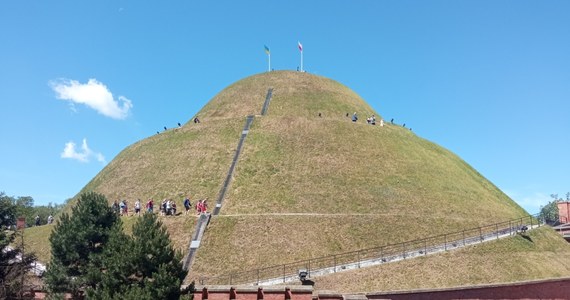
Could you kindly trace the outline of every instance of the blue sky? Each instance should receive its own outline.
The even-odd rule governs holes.
[[[335,79],[355,90],[384,118],[407,124],[419,135],[455,152],[531,213],[537,212],[553,193],[563,195],[570,190],[570,138],[570,1],[260,1],[67,1],[4,1],[0,3],[0,142],[0,190],[15,196],[31,195],[37,204],[60,203],[75,194],[126,146],[153,134],[164,126],[174,127],[177,122],[185,123],[218,92],[235,81],[267,70],[267,60],[263,45],[271,47],[272,68],[294,70],[300,62],[297,40],[304,45],[304,67],[309,72]]]

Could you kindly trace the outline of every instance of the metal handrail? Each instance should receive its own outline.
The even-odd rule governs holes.
[[[287,263],[214,277],[198,277],[200,284],[257,284],[272,279],[286,282],[288,278],[297,277],[298,269],[306,269],[309,277],[317,271],[327,273],[333,273],[343,268],[360,268],[363,264],[367,264],[372,261],[383,263],[395,260],[405,259],[457,248],[492,239],[498,239],[502,235],[517,233],[525,226],[531,228],[535,225],[541,226],[544,222],[539,214],[536,214],[510,220],[439,235],[392,244],[368,248]]]

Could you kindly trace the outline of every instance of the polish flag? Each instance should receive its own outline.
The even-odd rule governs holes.
[[[299,41],[298,43],[298,47],[301,52],[303,51],[303,47],[301,43]]]

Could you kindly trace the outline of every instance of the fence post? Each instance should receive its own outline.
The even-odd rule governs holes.
[[[285,268],[286,265],[284,263],[283,268],[283,282],[284,284],[286,280],[285,276],[285,271],[286,273]]]
[[[360,255],[360,249],[357,253],[358,263],[358,268],[362,267],[361,266]]]
[[[498,223],[494,224],[496,225],[496,231],[497,239],[499,239],[499,234]]]
[[[311,261],[309,258],[308,263],[308,274],[310,278],[311,276]]]
[[[444,234],[444,250],[447,251],[447,236],[448,235]]]
[[[233,273],[231,273],[230,276],[230,285],[232,285],[233,275]]]
[[[512,235],[512,227],[510,219],[509,222],[509,235]]]
[[[482,231],[480,226],[479,228],[480,238],[480,242],[484,241],[483,240]]]
[[[402,243],[403,249],[403,253],[402,254],[404,260],[406,257],[406,252],[405,243],[406,242]]]
[[[257,285],[259,285],[259,279],[260,275],[259,277],[260,271],[261,270],[257,269]]]
[[[463,242],[463,246],[465,246],[465,230],[462,231]]]
[[[424,255],[427,255],[427,239],[424,239]]]

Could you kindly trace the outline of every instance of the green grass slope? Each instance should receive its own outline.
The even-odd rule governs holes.
[[[189,122],[182,127],[149,137],[126,148],[81,191],[96,191],[107,195],[109,200],[128,199],[131,205],[136,200],[172,198],[180,204],[184,195],[190,194],[193,200],[208,196],[212,207],[229,168],[247,114],[260,114],[268,88],[273,88],[273,96],[267,115],[255,117],[220,215],[212,219],[194,263],[192,276],[210,276],[398,242],[438,234],[514,218],[525,215],[523,210],[475,170],[454,154],[397,125],[373,126],[365,124],[366,117],[375,113],[379,121],[380,115],[368,106],[365,101],[344,85],[329,79],[305,73],[281,71],[255,75],[239,81],[220,92],[197,114],[202,121],[199,125]],[[173,238],[182,238],[181,225],[171,222],[169,230],[179,232]],[[345,116],[354,112],[360,116],[359,122],[353,123]]]
[[[371,126],[362,121],[355,123],[345,116],[346,112],[357,111],[362,119],[374,112],[357,96],[345,90],[344,86],[308,74],[286,73],[285,79],[274,82],[275,74],[267,75],[265,86],[274,87],[274,94],[267,116],[257,118],[252,126],[220,217],[212,221],[193,267],[196,276],[210,276],[251,269],[403,241],[470,228],[518,217],[525,214],[521,208],[475,170],[457,156],[439,146],[417,136],[409,130],[396,125]],[[317,117],[319,111],[324,117]]]
[[[344,293],[368,292],[450,287],[494,283],[506,283],[520,281],[550,278],[566,277],[570,276],[570,260],[567,259],[570,254],[570,245],[559,234],[546,226],[529,232],[527,239],[519,235],[515,237],[494,241],[463,249],[419,258],[406,261],[339,273],[313,279],[316,283],[314,288],[322,290],[333,290]]]
[[[165,198],[171,198],[180,202],[188,194],[192,197],[211,197],[218,192],[220,183],[226,175],[227,167],[231,161],[236,143],[236,139],[242,127],[243,120],[235,118],[221,122],[205,121],[199,124],[188,125],[158,134],[129,146],[114,159],[97,175],[88,184],[81,192],[90,191],[96,191],[105,194],[109,201],[121,199],[128,199],[132,208],[135,199],[140,198],[143,205],[150,197],[159,202]]]

